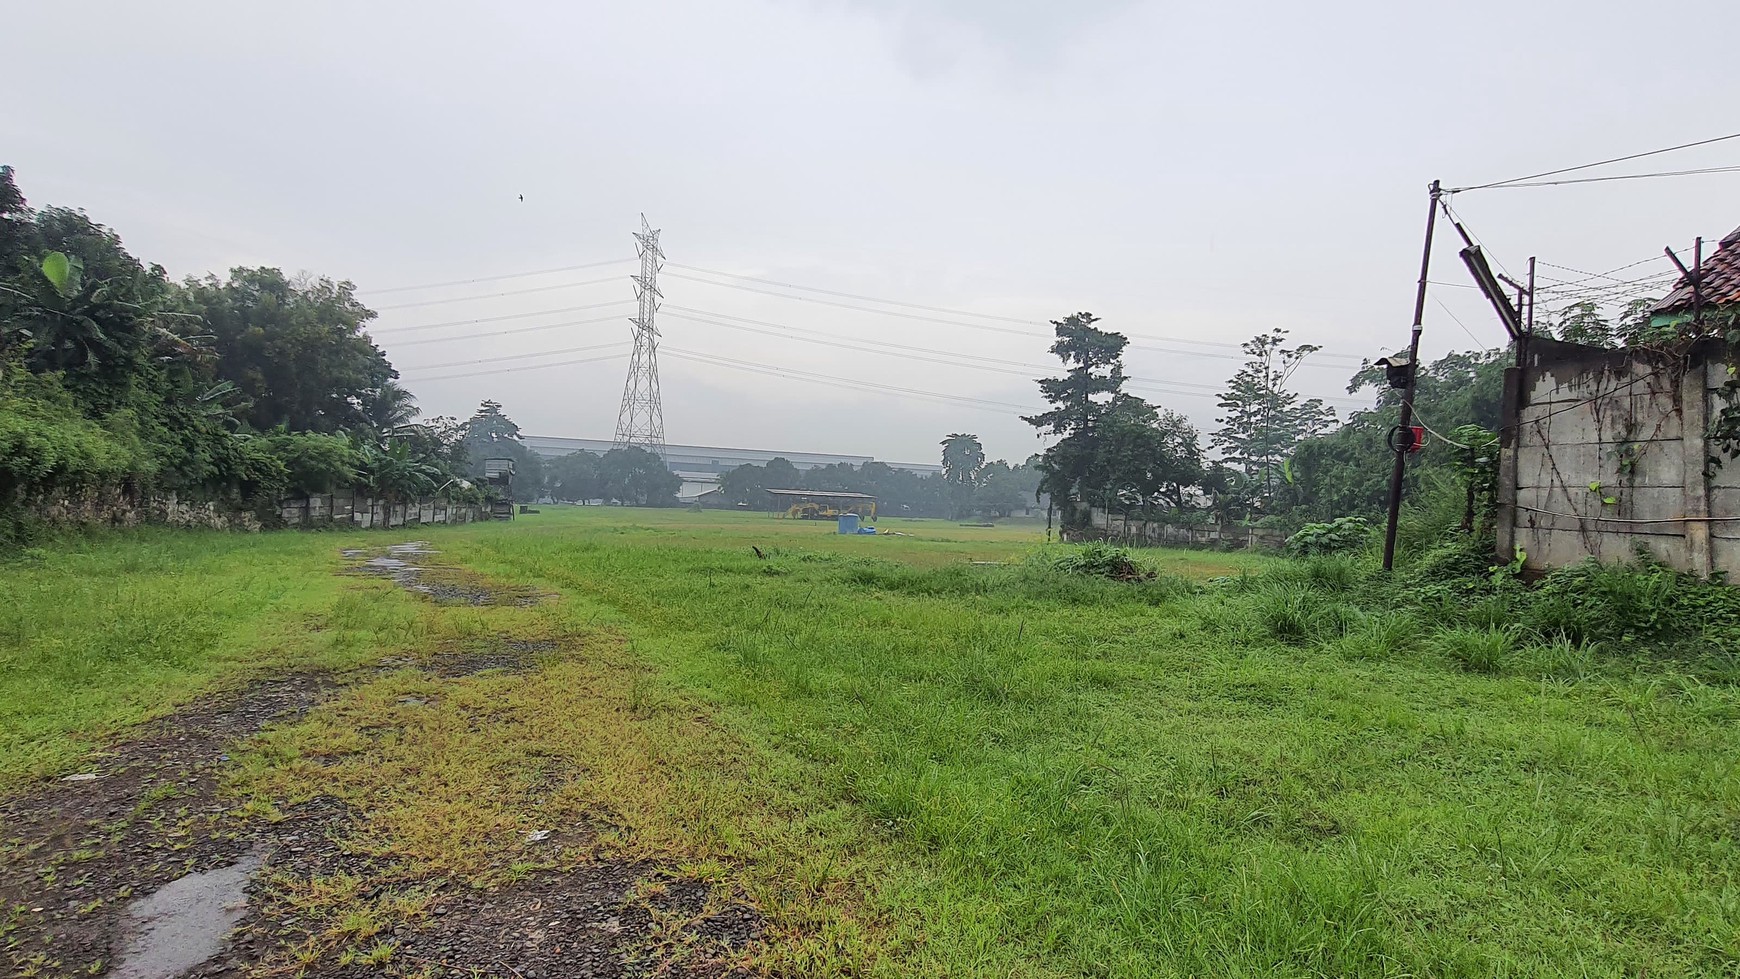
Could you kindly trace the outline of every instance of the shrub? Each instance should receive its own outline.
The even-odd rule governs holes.
[[[291,432],[280,429],[260,438],[265,447],[280,460],[286,472],[286,489],[289,494],[299,496],[327,493],[350,486],[357,478],[359,455],[349,439],[344,436],[304,432]]]
[[[1052,570],[1070,574],[1103,577],[1123,581],[1141,581],[1153,579],[1156,573],[1136,564],[1128,549],[1096,541],[1060,551],[1039,552]]]
[[[1716,642],[1740,642],[1740,592],[1719,582],[1708,582],[1642,558],[1633,564],[1602,564],[1592,560],[1550,572],[1533,593],[1526,621],[1541,634],[1564,634],[1578,641],[1643,641],[1661,643],[1706,639]]]
[[[16,502],[19,498],[112,487],[151,473],[156,465],[135,433],[125,424],[107,427],[79,415],[53,378],[22,376],[13,365],[0,365],[7,379],[0,391],[0,507]]]
[[[1326,523],[1308,523],[1286,541],[1286,551],[1294,556],[1305,557],[1351,553],[1366,549],[1372,540],[1372,527],[1363,517],[1343,516]]]

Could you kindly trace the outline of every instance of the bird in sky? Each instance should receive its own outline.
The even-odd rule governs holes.
[[[518,195],[519,202],[523,202],[524,200],[524,196],[525,195],[522,194]]]

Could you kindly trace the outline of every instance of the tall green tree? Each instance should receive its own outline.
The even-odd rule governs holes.
[[[373,408],[397,373],[363,328],[376,314],[356,299],[353,284],[320,277],[291,278],[274,268],[235,268],[224,280],[213,276],[188,281],[183,289],[188,310],[201,318],[218,354],[217,376],[234,384],[247,403],[244,420],[257,431],[276,427],[329,433],[371,428]]]
[[[1094,423],[1105,410],[1110,398],[1121,390],[1125,377],[1121,356],[1129,341],[1123,335],[1097,329],[1092,325],[1101,319],[1088,312],[1080,312],[1052,323],[1056,338],[1049,351],[1063,362],[1067,370],[1063,377],[1038,380],[1042,395],[1052,408],[1034,416],[1022,416],[1022,420],[1046,434],[1067,436],[1091,430]]]
[[[942,453],[943,479],[949,484],[954,516],[958,517],[970,512],[972,498],[986,460],[982,445],[976,435],[964,433],[953,433],[941,441]]]
[[[1099,423],[1095,448],[1084,482],[1090,489],[1090,498],[1102,508],[1153,515],[1155,510],[1177,511],[1186,508],[1186,491],[1203,476],[1203,456],[1198,433],[1185,417],[1171,410],[1158,409],[1139,398],[1122,393],[1115,398]]]
[[[1328,430],[1335,423],[1335,413],[1318,398],[1304,399],[1288,386],[1297,370],[1319,346],[1308,344],[1286,347],[1287,329],[1277,328],[1256,336],[1242,345],[1248,360],[1229,381],[1218,402],[1223,414],[1217,421],[1221,427],[1210,437],[1213,445],[1220,450],[1226,464],[1240,475],[1239,488],[1246,506],[1253,511],[1266,511],[1286,480],[1285,462],[1299,444]]]
[[[552,498],[564,501],[584,501],[602,498],[604,494],[601,473],[601,460],[598,455],[585,451],[578,451],[549,461],[546,465],[546,490]]]
[[[1044,434],[1062,436],[1041,458],[1042,489],[1061,505],[1066,527],[1077,526],[1086,521],[1086,514],[1072,504],[1084,500],[1084,481],[1098,453],[1096,425],[1122,387],[1125,377],[1121,356],[1129,340],[1120,334],[1096,329],[1097,317],[1087,312],[1080,312],[1053,323],[1056,339],[1049,350],[1067,367],[1064,376],[1038,380],[1043,398],[1053,406],[1047,411],[1021,418]]]
[[[619,446],[606,452],[600,460],[598,475],[602,497],[633,506],[669,507],[677,505],[677,495],[682,483],[681,478],[671,471],[659,456],[639,446]]]
[[[954,486],[969,489],[977,484],[979,475],[986,462],[986,457],[980,440],[975,434],[955,433],[949,435],[939,443],[942,448],[941,458],[944,479]]]
[[[463,442],[466,452],[468,473],[474,478],[482,478],[485,460],[496,458],[512,459],[516,465],[513,482],[515,499],[524,500],[537,499],[544,489],[544,464],[542,458],[523,444],[519,427],[505,412],[501,403],[486,399],[464,424]]]

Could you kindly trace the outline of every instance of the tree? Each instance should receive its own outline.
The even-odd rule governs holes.
[[[577,451],[553,460],[547,464],[545,474],[547,492],[554,499],[566,501],[585,501],[604,497],[600,457],[588,451]]]
[[[376,314],[355,298],[353,284],[320,277],[291,278],[275,268],[234,268],[225,280],[212,276],[186,281],[183,291],[188,311],[202,318],[218,355],[217,376],[234,384],[247,402],[243,420],[252,428],[263,431],[278,427],[323,432],[352,431],[371,427],[374,405],[398,373],[362,329]]]
[[[978,437],[972,434],[957,433],[948,435],[941,443],[943,474],[945,480],[956,487],[971,488],[977,484],[979,475],[986,462],[986,457]]]
[[[967,512],[986,457],[979,439],[973,434],[953,433],[941,441],[942,452],[943,478],[949,485],[956,518]]]
[[[365,411],[367,423],[380,438],[385,438],[412,424],[421,413],[414,396],[396,381],[388,380],[382,384],[366,407]]]
[[[1327,430],[1335,421],[1334,411],[1315,398],[1304,400],[1286,386],[1306,358],[1321,348],[1308,344],[1285,348],[1286,329],[1276,328],[1265,334],[1260,334],[1241,345],[1249,360],[1230,380],[1218,403],[1224,413],[1210,441],[1221,450],[1225,463],[1240,473],[1244,504],[1251,510],[1264,510],[1285,481],[1284,463],[1300,443]]]
[[[734,505],[745,505],[765,509],[769,502],[765,492],[768,486],[766,470],[762,465],[746,464],[731,469],[721,476],[719,487],[724,500]]]
[[[1373,408],[1354,412],[1340,428],[1299,443],[1284,473],[1287,480],[1271,503],[1269,513],[1286,515],[1290,523],[1323,522],[1343,516],[1374,516],[1385,508],[1394,453],[1389,444],[1390,429],[1398,422],[1401,391],[1388,385],[1383,368],[1368,363],[1348,382],[1348,393],[1372,392]],[[1466,423],[1494,430],[1500,426],[1504,372],[1515,356],[1508,347],[1466,352],[1454,352],[1421,367],[1416,378],[1415,417],[1441,432]],[[1438,472],[1459,465],[1455,451],[1431,438],[1425,448],[1406,469],[1406,491],[1410,495],[1426,480],[1436,479]]]
[[[1054,408],[1033,416],[1022,416],[1022,420],[1044,433],[1065,436],[1090,430],[1108,401],[1095,399],[1100,395],[1112,396],[1121,390],[1124,378],[1121,355],[1129,341],[1120,334],[1098,330],[1091,325],[1100,319],[1089,312],[1079,312],[1059,321],[1051,321],[1057,338],[1049,350],[1063,361],[1067,369],[1065,377],[1038,380],[1043,397]]]
[[[1008,517],[1014,510],[1033,506],[1040,472],[1026,465],[1010,466],[1005,460],[996,460],[985,465],[980,474],[980,484],[970,500],[972,509],[987,516]]]
[[[1039,466],[1043,474],[1041,488],[1061,504],[1066,528],[1085,523],[1085,514],[1078,513],[1072,503],[1083,498],[1084,481],[1097,453],[1095,426],[1125,381],[1121,355],[1128,342],[1124,336],[1094,328],[1097,317],[1081,311],[1053,324],[1057,339],[1049,350],[1067,366],[1065,377],[1039,379],[1042,396],[1054,407],[1037,415],[1021,417],[1043,433],[1063,436],[1043,456]]]
[[[426,460],[416,457],[406,443],[395,441],[384,448],[365,443],[358,451],[358,478],[364,490],[391,503],[405,502],[433,493],[447,477],[443,470]]]
[[[764,467],[766,486],[770,488],[797,488],[803,484],[798,468],[788,460],[782,457],[775,457],[767,462]]]
[[[1550,316],[1551,330],[1562,341],[1607,348],[1617,346],[1619,339],[1616,330],[1601,312],[1596,302],[1585,300],[1568,305]]]
[[[598,478],[602,497],[633,506],[669,507],[677,505],[677,495],[682,483],[681,478],[671,471],[659,456],[639,446],[630,445],[613,448],[604,454],[600,461]]]
[[[482,479],[485,460],[493,458],[513,459],[515,466],[513,481],[515,498],[528,500],[538,498],[544,490],[544,466],[542,458],[522,444],[519,426],[505,413],[500,402],[486,399],[465,423],[463,441],[466,452],[468,474],[475,479]]]
[[[1085,481],[1103,508],[1130,511],[1138,508],[1146,517],[1156,506],[1179,511],[1186,507],[1185,492],[1203,477],[1203,458],[1198,432],[1183,415],[1170,410],[1158,409],[1139,398],[1121,393],[1116,396],[1101,420],[1094,452]]]
[[[9,276],[23,263],[38,252],[33,214],[15,181],[13,167],[0,164],[0,276]]]

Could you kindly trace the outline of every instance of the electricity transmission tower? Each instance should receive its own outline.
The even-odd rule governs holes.
[[[650,227],[643,214],[641,231],[634,234],[641,263],[640,273],[633,277],[639,306],[637,316],[633,319],[635,343],[619,413],[614,442],[619,446],[638,445],[664,458],[665,440],[656,356],[658,333],[655,324],[655,315],[662,296],[656,283],[664,257],[658,243],[659,231]]]

